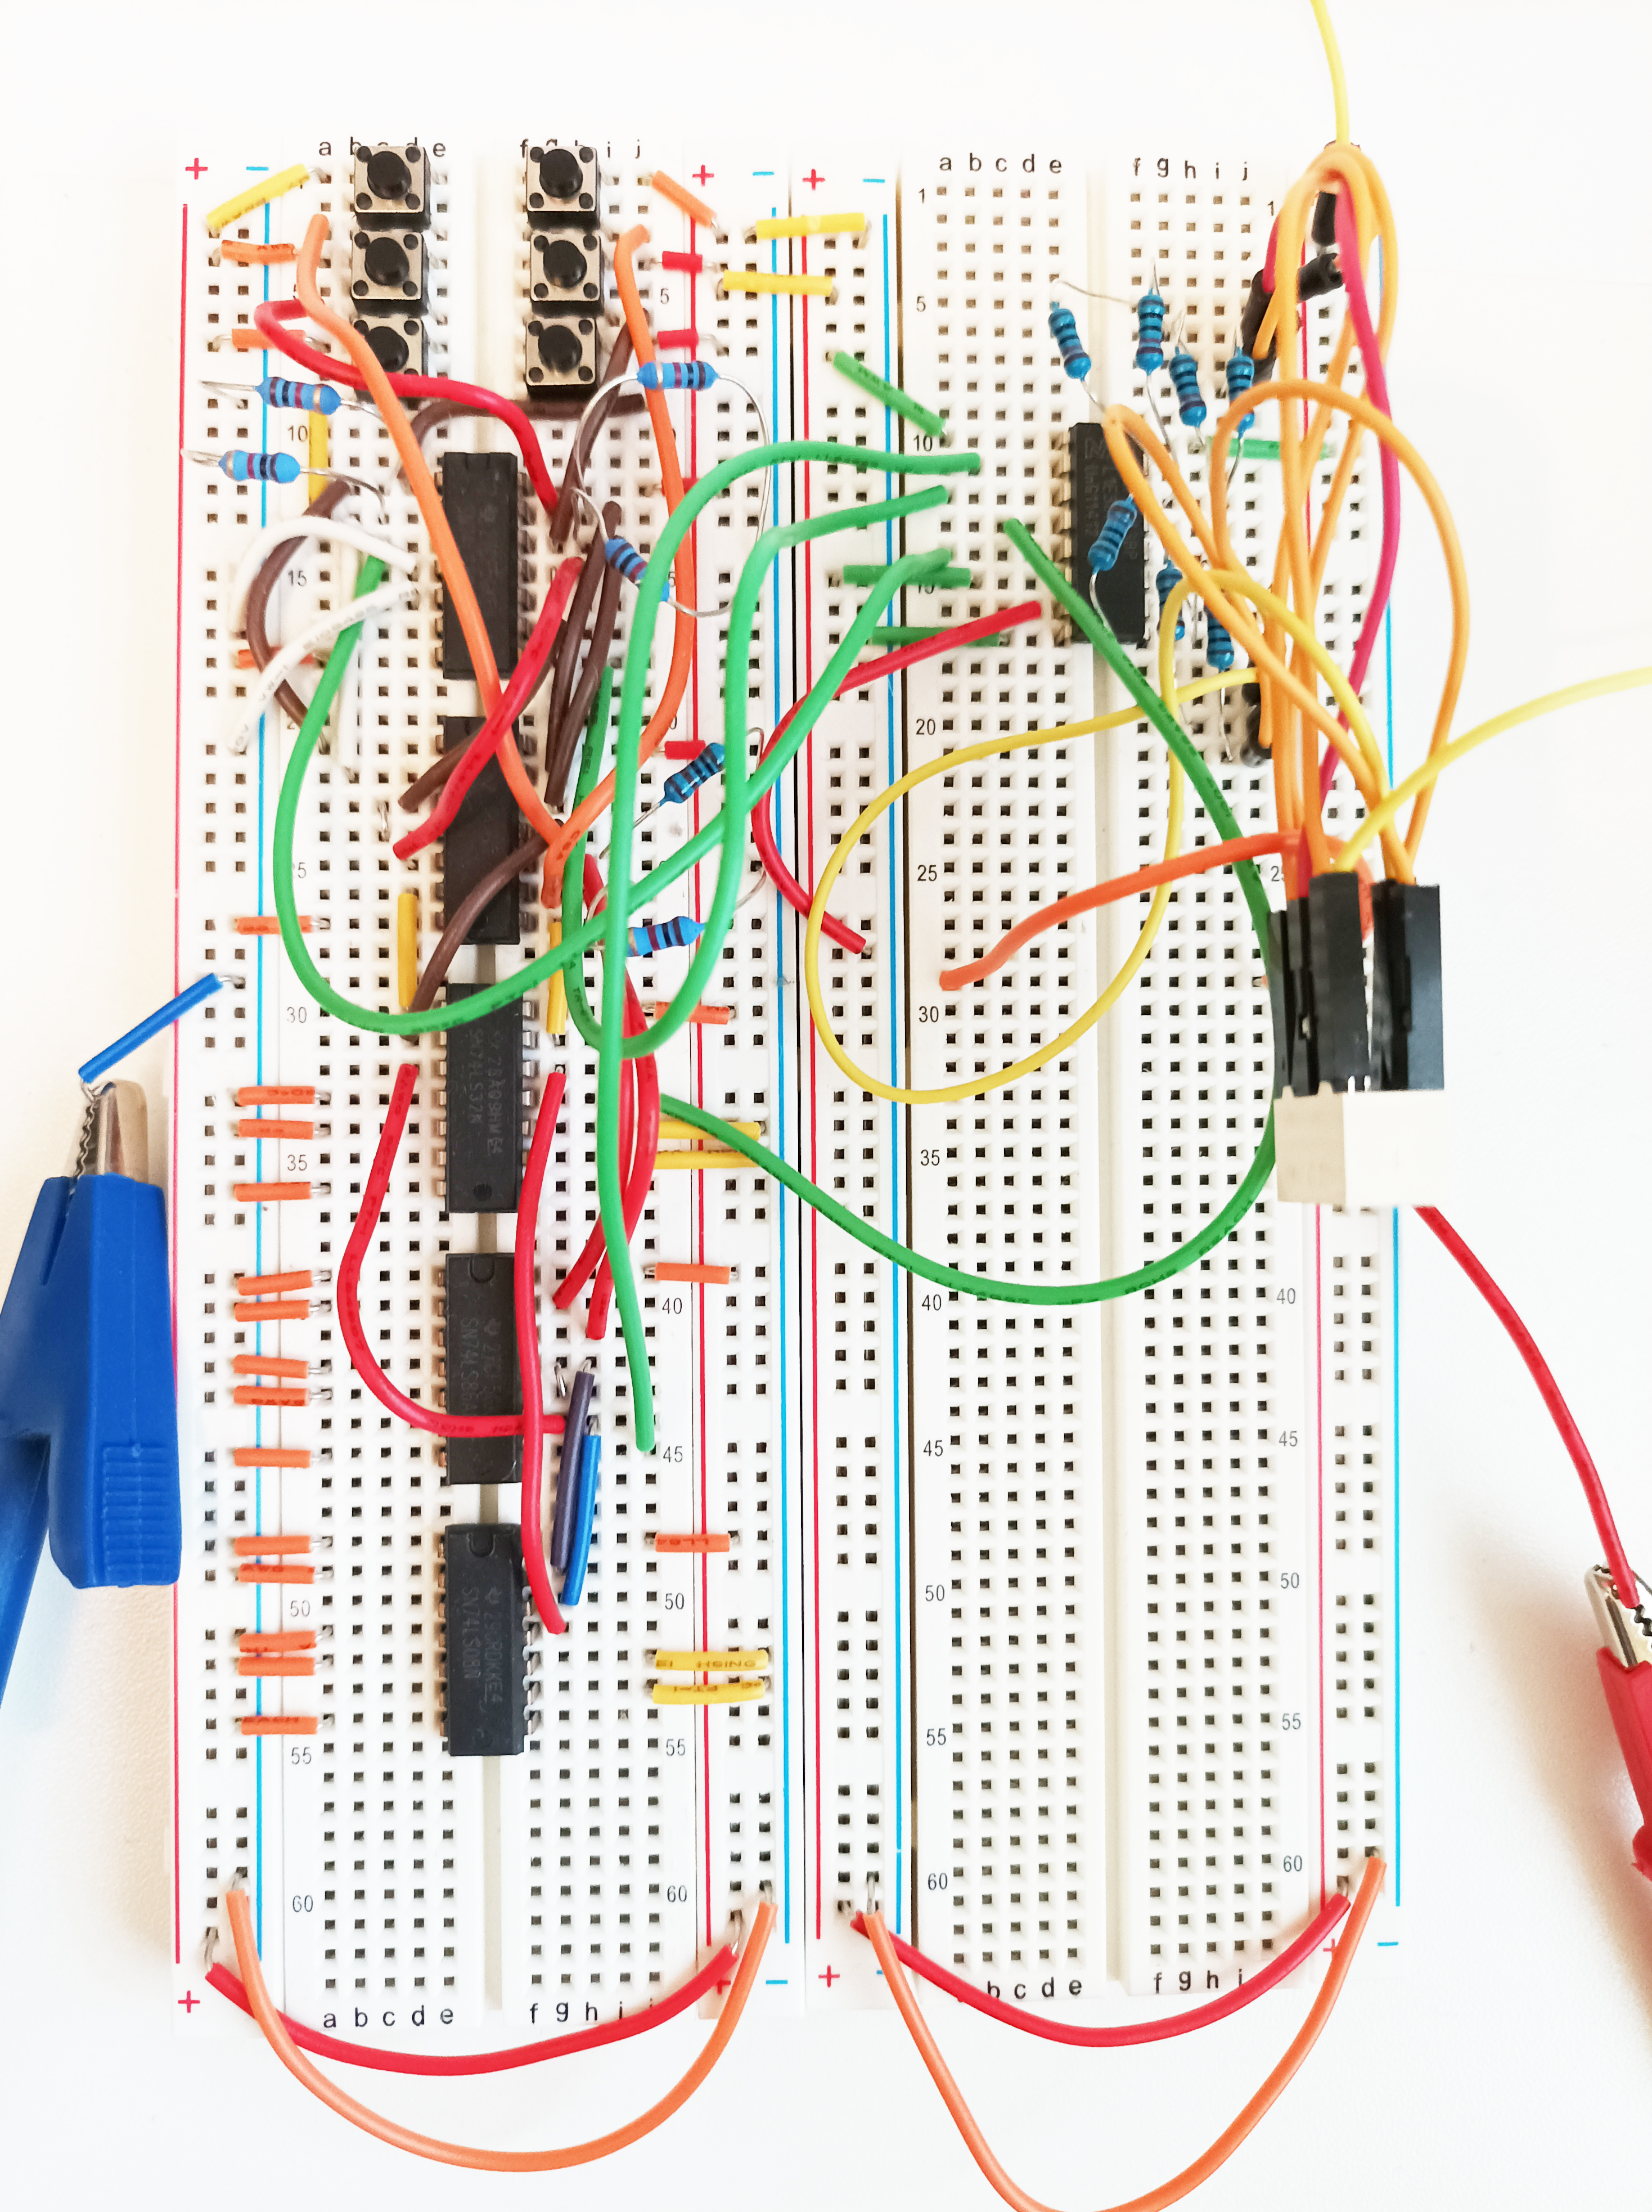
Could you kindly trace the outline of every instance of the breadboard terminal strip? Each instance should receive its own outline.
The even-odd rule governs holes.
[[[979,2135],[906,1977],[932,1980],[1013,2030],[1094,2046],[1188,2034],[1306,1977],[1312,2009],[1244,2118],[1151,2203],[1168,2203],[1230,2154],[1304,2058],[1360,1946],[1400,1948],[1398,1207],[1443,1236],[1439,892],[1416,874],[1436,776],[1513,716],[1454,739],[1467,595],[1449,510],[1388,407],[1394,219],[1339,98],[1339,135],[1294,180],[1232,158],[947,144],[883,163],[605,138],[321,140],[301,163],[191,154],[181,222],[178,969],[227,982],[174,1036],[173,1233],[185,1554],[177,1611],[176,1970],[188,2031],[242,2009],[312,2094],[390,2146],[487,2171],[548,2171],[609,2154],[669,2119],[755,2014],[896,2005],[979,2166],[1006,2203],[1029,2204]],[[712,2024],[677,2087],[609,2137],[500,2154],[416,2135],[345,2091],[327,2070],[487,2071],[636,2036],[695,2005]],[[1401,480],[1446,556],[1454,639],[1425,759],[1399,782],[1371,683],[1398,543]],[[1601,1544],[1627,1749],[1637,1716],[1637,1595],[1578,1438]]]

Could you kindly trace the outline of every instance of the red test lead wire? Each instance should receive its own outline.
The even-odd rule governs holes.
[[[1638,1602],[1637,1580],[1626,1556],[1599,1473],[1575,1420],[1543,1356],[1506,1295],[1458,1233],[1435,1207],[1418,1207],[1416,1212],[1460,1265],[1507,1331],[1532,1376],[1580,1478],[1609,1571],[1622,1603],[1632,1610]]]

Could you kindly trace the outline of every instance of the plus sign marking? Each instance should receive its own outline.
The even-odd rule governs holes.
[[[198,2005],[202,2004],[204,2001],[195,1998],[191,1991],[187,1990],[185,1998],[177,2001],[186,2011],[186,2014],[192,2015],[192,2010]]]
[[[692,173],[695,180],[703,185],[714,178],[714,174],[702,165],[700,169]]]
[[[197,156],[186,167],[186,172],[197,180],[201,174],[205,173],[206,165],[201,163]]]
[[[802,179],[812,190],[816,189],[825,180],[815,172],[811,167],[811,172]]]
[[[842,1978],[840,1972],[829,1964],[828,1968],[817,1978],[823,1980],[829,1990],[835,1980]]]

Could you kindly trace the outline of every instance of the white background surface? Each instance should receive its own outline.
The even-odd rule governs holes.
[[[41,1178],[63,1170],[77,1109],[73,1066],[170,990],[177,169],[190,130],[267,136],[278,166],[341,115],[362,136],[654,125],[781,108],[804,162],[813,142],[892,149],[963,118],[1104,152],[1113,126],[1162,128],[1168,145],[1280,149],[1299,165],[1331,134],[1330,98],[1307,0],[1072,8],[851,4],[750,10],[750,40],[730,43],[738,9],[431,8],[38,9],[11,21],[0,143],[4,422],[3,1057],[0,1267],[8,1273]],[[1216,2207],[1567,2206],[1643,2195],[1652,2058],[1652,1891],[1628,1862],[1635,1817],[1597,1685],[1582,1575],[1594,1543],[1570,1471],[1507,1343],[1424,1231],[1405,1231],[1404,1948],[1359,1960],[1329,2033],[1279,2107],[1198,2201]],[[1460,727],[1538,691],[1652,659],[1645,362],[1652,343],[1643,94],[1652,43],[1645,8],[1339,0],[1355,135],[1384,170],[1402,240],[1394,404],[1454,504],[1474,592],[1474,633]],[[155,2206],[349,2196],[366,2206],[525,2201],[523,2183],[422,2166],[353,2134],[282,2075],[254,2033],[177,2040],[168,1978],[169,1600],[163,1592],[76,1594],[44,1565],[0,1718],[0,2130],[9,2202]],[[1455,773],[1430,821],[1427,869],[1445,884],[1449,1066],[1459,1160],[1451,1215],[1515,1297],[1563,1382],[1609,1483],[1631,1553],[1652,1559],[1647,1425],[1649,936],[1644,817],[1652,695],[1640,694],[1503,739]],[[992,2203],[896,2021],[859,2014],[743,2036],[683,2118],[616,2160],[550,2183],[559,2205],[968,2207]],[[1228,2123],[1295,2031],[1307,1996],[1287,1991],[1198,2039],[1108,2055],[1027,2044],[937,1999],[931,2013],[987,2134],[1024,2186],[1065,2206],[1116,2203],[1176,2172]],[[485,2084],[383,2084],[380,2102],[416,2126],[510,2147],[581,2139],[648,2103],[683,2066],[705,2030],[679,2022],[631,2048]],[[1394,605],[1400,757],[1424,743],[1448,630],[1442,568],[1412,499]],[[159,1049],[136,1064],[159,1100]]]

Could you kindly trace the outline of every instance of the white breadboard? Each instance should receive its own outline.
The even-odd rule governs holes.
[[[591,1579],[569,1635],[528,1637],[528,1747],[519,1758],[454,1759],[441,1733],[440,1532],[447,1521],[513,1520],[515,1488],[447,1486],[441,1445],[411,1433],[352,1372],[331,1310],[257,1328],[234,1319],[234,1278],[297,1268],[337,1271],[398,1066],[420,1082],[361,1290],[364,1322],[392,1379],[440,1404],[448,1253],[509,1250],[517,1224],[444,1211],[441,1039],[377,1037],[322,1013],[291,975],[278,940],[236,920],[271,914],[271,824],[294,728],[275,710],[240,756],[228,737],[253,679],[237,662],[228,587],[246,545],[265,521],[300,513],[304,482],[257,485],[185,465],[179,507],[179,974],[214,969],[244,983],[179,1030],[172,1114],[184,1569],[177,1603],[175,1843],[179,2017],[228,2017],[202,1975],[227,1950],[226,1888],[252,1891],[264,1969],[276,2002],[310,2024],[420,2047],[483,2047],[646,2005],[681,1983],[767,1887],[780,1909],[756,2004],[776,2011],[884,2003],[851,1912],[875,1896],[896,1930],[980,1984],[1046,2010],[1146,2009],[1230,1987],[1283,1947],[1378,1847],[1398,1861],[1398,1407],[1393,1217],[1278,1208],[1270,1198],[1228,1243],[1145,1297],[1101,1307],[977,1303],[914,1281],[758,1176],[660,1176],[636,1234],[637,1264],[704,1261],[735,1270],[728,1286],[642,1285],[659,1411],[659,1451],[632,1449],[618,1336],[587,1346],[550,1297],[597,1214],[594,1060],[573,1035],[548,1037],[543,989],[522,1002],[529,1074],[525,1130],[546,1072],[565,1067],[568,1089],[538,1231],[546,1376],[594,1356],[606,1449]],[[906,526],[851,532],[800,546],[774,567],[754,640],[747,722],[754,745],[822,672],[863,595],[841,580],[844,563],[944,545],[968,588],[909,594],[888,620],[959,623],[1034,594],[999,524],[1053,534],[1052,433],[1091,412],[1048,329],[1052,297],[1074,307],[1096,363],[1096,389],[1138,394],[1127,309],[1054,282],[1132,297],[1156,268],[1209,399],[1284,170],[1144,155],[1097,171],[1075,149],[1058,161],[980,147],[803,163],[779,147],[590,140],[610,233],[640,220],[663,249],[835,279],[835,298],[722,295],[714,275],[640,269],[656,326],[699,328],[711,359],[756,396],[768,434],[914,448],[917,440],[829,365],[842,346],[945,416],[980,475]],[[1092,1280],[1151,1259],[1222,1204],[1250,1158],[1267,1112],[1272,1042],[1259,955],[1230,876],[1178,890],[1151,958],[1115,1014],[1068,1053],[1011,1087],[906,1110],[865,1092],[832,1063],[810,1024],[800,975],[803,927],[765,888],[741,906],[714,983],[726,1026],[696,1024],[661,1055],[663,1088],[763,1127],[764,1139],[865,1221],[965,1270]],[[832,909],[871,939],[859,961],[824,948],[825,1000],[843,1043],[865,1068],[901,1085],[945,1085],[1020,1059],[1082,1012],[1139,927],[1133,907],[1054,931],[986,986],[944,998],[936,970],[982,930],[1141,862],[1163,835],[1164,750],[1144,725],[1069,739],[935,776],[882,820],[848,862]],[[440,715],[476,713],[474,687],[443,680],[438,578],[386,434],[365,410],[332,418],[333,465],[384,485],[390,533],[417,555],[417,596],[367,633],[340,733],[317,755],[299,818],[300,907],[333,985],[392,1007],[399,894],[420,895],[422,959],[440,921],[440,858],[392,856],[383,820],[394,793],[437,757]],[[889,781],[945,750],[1078,720],[1122,702],[1084,644],[1059,643],[1048,620],[849,694],[823,717],[780,787],[779,830],[801,879]],[[433,371],[520,393],[529,282],[518,143],[461,149],[426,137],[433,168],[429,336]],[[223,262],[203,213],[256,175],[245,156],[202,161],[182,214],[184,447],[303,450],[306,420],[206,388],[206,379],[252,381],[266,357],[210,348],[290,270]],[[648,1699],[658,1644],[772,1653],[771,1695],[729,1707],[662,1709]],[[311,183],[229,227],[249,240],[295,243],[318,208],[333,220],[328,282],[342,291],[348,133],[306,151]],[[646,553],[665,516],[646,417],[614,418],[586,471]],[[762,434],[743,396],[724,385],[671,399],[686,476]],[[1238,705],[1196,705],[1189,720],[1246,830],[1271,820],[1271,781],[1236,757],[1244,726]],[[759,478],[696,526],[702,605],[726,599],[760,520]],[[236,1135],[238,1084],[314,1085],[323,1104],[310,1141],[246,1143]],[[1347,657],[1370,551],[1362,470],[1327,580],[1322,634]],[[819,465],[777,471],[769,516],[787,522],[904,488]],[[273,637],[353,588],[355,556],[311,543],[269,611]],[[246,1679],[236,1671],[240,1632],[315,1628],[312,1678]],[[701,624],[700,656],[673,734],[722,737],[721,624]],[[236,1355],[276,1353],[311,1363],[307,1404],[237,1403]],[[313,1583],[250,1583],[237,1572],[237,1536],[307,1535]],[[524,881],[521,945],[460,954],[455,981],[502,976],[544,944],[537,872]],[[1277,464],[1246,459],[1233,483],[1257,550],[1277,534]],[[743,246],[759,216],[864,211],[865,232]],[[523,618],[531,622],[552,570],[546,520],[523,480]],[[728,234],[720,246],[643,182],[657,163],[712,201]],[[714,816],[720,784],[639,834],[645,867]],[[498,425],[462,419],[436,430],[429,451],[507,450]],[[657,1533],[726,1533],[728,1551],[655,1555]],[[639,991],[666,1000],[686,952],[635,965]],[[708,911],[714,870],[690,874],[659,911]],[[243,1717],[316,1716],[312,1736],[243,1734]],[[309,1181],[308,1202],[257,1203],[236,1186]],[[544,699],[523,718],[531,773],[544,742]],[[559,481],[573,425],[541,422]],[[1397,1942],[1397,1864],[1376,1934]]]

